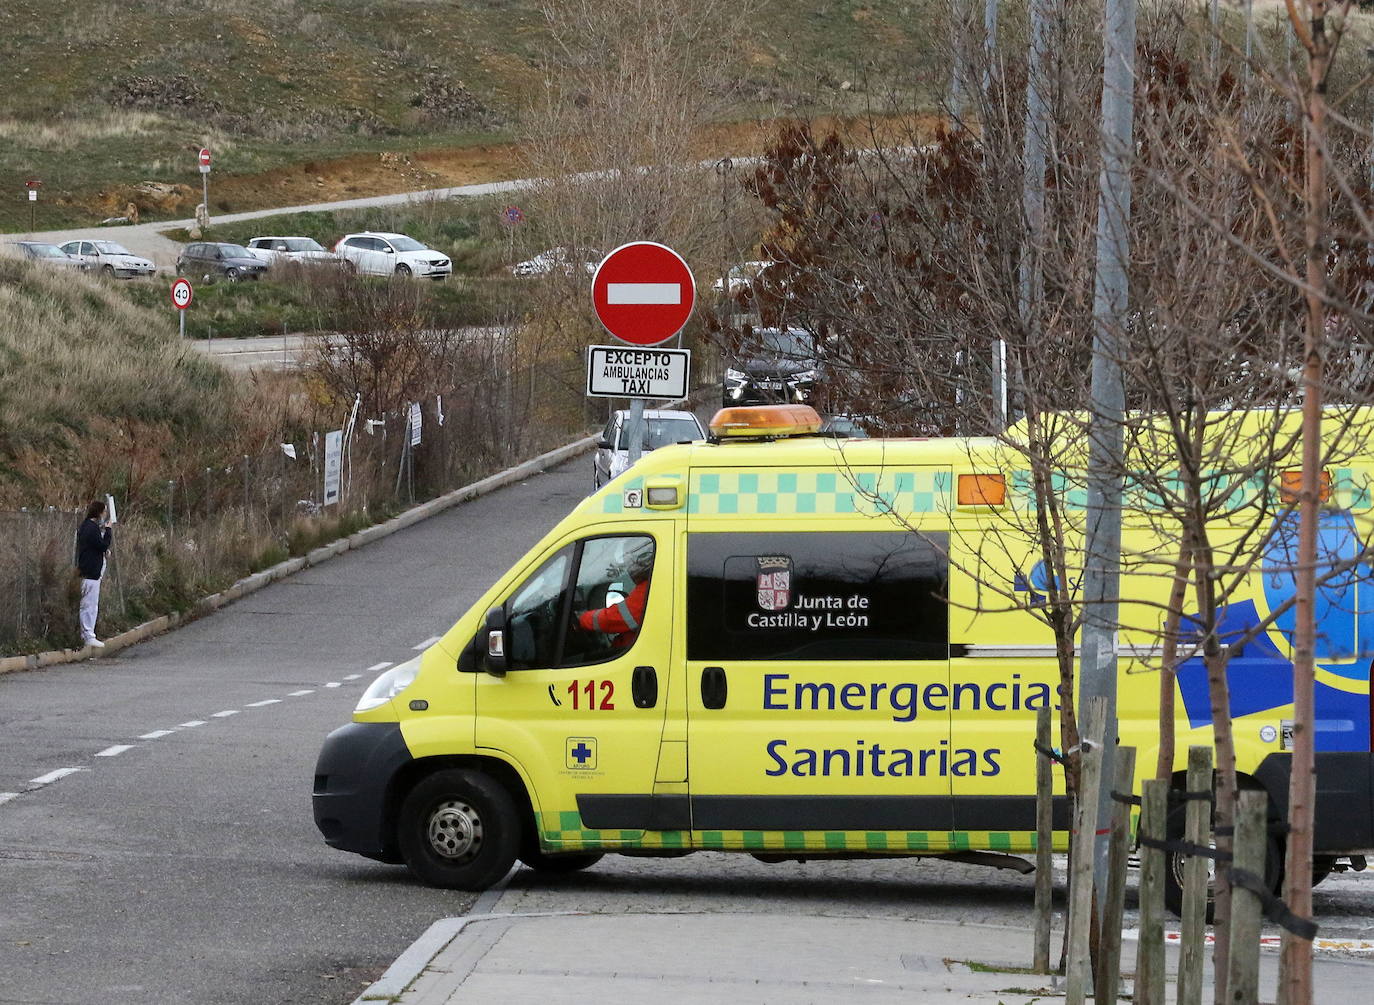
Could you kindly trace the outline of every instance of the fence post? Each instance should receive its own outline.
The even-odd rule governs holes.
[[[1115,762],[1114,807],[1109,847],[1108,884],[1102,900],[1100,967],[1095,977],[1095,995],[1098,1003],[1107,1003],[1116,1001],[1120,985],[1120,966],[1124,904],[1131,830],[1130,826],[1136,755],[1136,747],[1117,748]]]
[[[1205,857],[1188,856],[1184,866],[1179,965],[1177,988],[1177,1005],[1201,1005],[1205,949],[1208,866]],[[1206,845],[1211,824],[1212,749],[1204,745],[1192,745],[1189,749],[1186,787],[1188,795],[1186,806],[1185,841],[1200,846]],[[1209,793],[1209,798],[1197,798],[1200,793]]]
[[[1051,935],[1053,879],[1052,863],[1053,819],[1053,765],[1049,756],[1037,750],[1036,765],[1036,781],[1037,791],[1036,814],[1037,831],[1034,906],[1035,921],[1033,970],[1038,973],[1048,973]],[[1043,706],[1037,710],[1036,740],[1042,749],[1053,749],[1051,738],[1051,710]]]
[[[1080,769],[1070,861],[1066,1005],[1083,1005],[1091,988],[1091,970],[1090,947],[1093,898],[1093,864],[1102,754],[1102,735],[1106,711],[1105,698],[1093,698],[1084,728],[1080,733]]]
[[[174,525],[174,506],[175,480],[168,480],[167,485],[167,498],[166,521],[168,533],[172,533]]]
[[[1140,916],[1133,1005],[1165,1005],[1164,918],[1164,881],[1165,853],[1157,848],[1148,847],[1142,842],[1140,853],[1139,906]],[[1162,841],[1166,833],[1169,782],[1158,778],[1145,780],[1142,785],[1141,833],[1143,837]]]
[[[1227,991],[1227,1001],[1239,1003],[1258,1002],[1259,943],[1261,920],[1261,904],[1257,894],[1232,881],[1233,892]],[[1233,852],[1232,874],[1245,872],[1264,879],[1267,842],[1266,823],[1268,796],[1264,791],[1246,790],[1238,793]]]
[[[250,525],[252,514],[250,499],[250,470],[249,455],[242,455],[243,467],[243,499],[245,518],[245,524]]]

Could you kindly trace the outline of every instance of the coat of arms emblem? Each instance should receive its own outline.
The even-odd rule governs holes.
[[[757,603],[763,611],[778,611],[786,609],[791,600],[791,587],[792,565],[791,559],[785,556],[756,556]]]

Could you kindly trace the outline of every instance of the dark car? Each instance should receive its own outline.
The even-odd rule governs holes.
[[[268,264],[254,256],[242,245],[214,242],[199,242],[186,245],[176,262],[178,275],[198,276],[208,281],[218,276],[233,281],[244,279],[259,279],[268,269]]]
[[[757,328],[747,333],[739,353],[726,369],[722,389],[723,405],[799,402],[806,402],[811,399],[818,376],[818,365],[814,337],[807,331],[797,328]]]

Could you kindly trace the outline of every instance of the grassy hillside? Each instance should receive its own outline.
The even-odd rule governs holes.
[[[393,191],[425,176],[423,158],[381,160],[378,154],[479,147],[519,136],[521,107],[540,86],[544,23],[536,0],[464,0],[455,4],[417,0],[91,0],[76,6],[57,0],[15,0],[0,6],[0,78],[21,83],[0,90],[0,191],[17,195],[0,202],[0,229],[28,229],[29,207],[22,199],[22,181],[36,176],[45,182],[37,211],[37,229],[95,222],[135,201],[145,216],[189,215],[201,188],[193,157],[202,143],[216,151],[210,199],[220,212],[296,201],[315,188],[332,197],[349,193],[330,184],[338,162],[361,158],[361,164],[397,175]],[[738,30],[748,41],[748,66],[729,89],[741,117],[786,113],[849,98],[841,83],[859,79],[861,65],[919,62],[933,29],[912,0],[760,0],[755,16]],[[503,174],[499,148],[485,174]]]
[[[134,304],[112,284],[37,268],[26,262],[0,257],[0,352],[0,506],[40,501],[48,505],[85,499],[108,484],[112,475],[137,478],[139,469],[162,460],[180,444],[191,443],[231,423],[234,389],[222,370],[180,345],[170,318]]]

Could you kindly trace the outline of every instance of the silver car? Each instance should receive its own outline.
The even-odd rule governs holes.
[[[20,241],[13,244],[24,258],[35,261],[44,266],[67,270],[77,270],[81,269],[81,263],[68,255],[56,246],[48,243],[29,241]]]
[[[343,261],[339,256],[329,251],[311,238],[298,236],[278,237],[253,237],[246,246],[250,254],[270,264],[293,262],[304,265],[342,265]]]
[[[643,430],[641,437],[641,450],[647,452],[662,446],[705,439],[706,431],[697,415],[687,411],[649,409],[645,411]],[[629,427],[630,414],[628,410],[618,410],[612,414],[594,453],[594,489],[598,489],[629,468]]]
[[[73,240],[60,245],[60,250],[69,256],[78,260],[85,271],[101,273],[109,277],[128,278],[154,275],[155,266],[150,260],[137,256],[116,242],[104,240]]]

